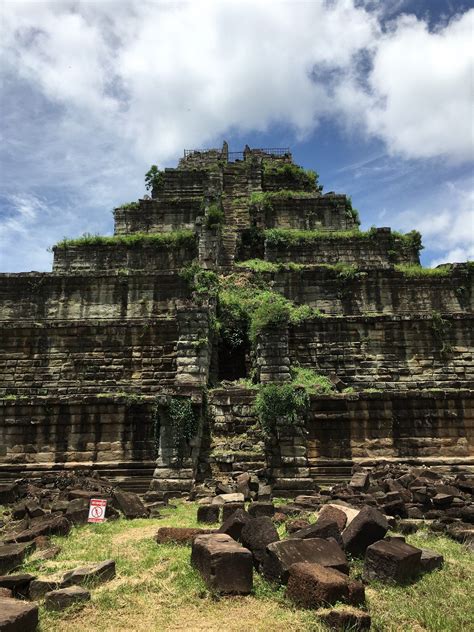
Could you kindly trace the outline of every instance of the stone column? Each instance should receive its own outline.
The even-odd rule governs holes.
[[[273,329],[264,332],[258,336],[256,347],[256,361],[259,380],[262,383],[276,382],[279,383],[291,381],[289,352],[288,331],[288,326],[272,328]]]

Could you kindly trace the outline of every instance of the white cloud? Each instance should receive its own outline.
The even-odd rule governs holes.
[[[402,16],[380,40],[373,61],[373,68],[368,79],[374,96],[374,106],[366,113],[369,130],[374,134],[383,138],[391,151],[408,157],[423,158],[435,156],[445,156],[460,160],[473,158],[473,90],[472,77],[473,69],[472,40],[474,29],[474,9],[463,15],[452,20],[445,28],[433,33],[428,31],[427,25],[413,16]]]
[[[455,185],[447,183],[439,200],[427,199],[424,206],[402,212],[395,219],[396,225],[404,230],[418,229],[422,234],[424,246],[433,253],[429,264],[432,268],[441,263],[454,262],[460,262],[474,259],[474,188],[467,182]]]

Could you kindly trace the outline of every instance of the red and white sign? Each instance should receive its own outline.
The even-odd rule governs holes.
[[[107,500],[101,499],[91,499],[90,502],[88,520],[89,523],[100,523],[105,521],[105,514],[106,510]]]

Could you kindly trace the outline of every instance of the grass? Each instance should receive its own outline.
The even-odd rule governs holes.
[[[452,273],[452,266],[448,265],[442,267],[432,268],[425,268],[420,265],[397,264],[394,267],[396,271],[403,273],[406,277],[411,278],[438,277],[449,277]]]
[[[103,236],[99,235],[85,234],[81,237],[74,239],[65,238],[53,247],[57,249],[66,249],[71,247],[84,246],[103,246],[124,245],[128,247],[133,246],[159,246],[167,248],[171,248],[183,246],[194,247],[195,243],[195,235],[193,231],[189,230],[179,230],[165,233],[135,233],[124,235]]]
[[[210,593],[197,572],[190,565],[190,548],[171,545],[156,545],[152,536],[160,526],[196,526],[196,504],[178,501],[176,509],[163,510],[163,519],[120,520],[108,523],[74,528],[67,538],[55,537],[54,542],[63,548],[56,560],[24,564],[21,570],[43,576],[57,572],[64,572],[82,564],[96,562],[111,558],[116,560],[117,578],[93,589],[91,602],[81,609],[57,613],[48,612],[40,606],[40,631],[45,632],[168,632],[174,631],[239,632],[252,629],[261,632],[321,632],[326,629],[317,623],[313,612],[295,608],[285,597],[283,588],[277,589],[255,573],[254,592],[251,596],[220,598]],[[446,561],[444,569],[427,575],[412,585],[402,587],[371,583],[366,592],[374,630],[392,632],[412,631],[455,632],[472,629],[474,618],[474,602],[471,598],[474,564],[472,553],[453,541],[423,532],[407,537],[408,543],[433,549],[443,554]],[[353,564],[355,576],[361,571],[361,561]],[[283,537],[284,529],[280,526],[279,531]]]

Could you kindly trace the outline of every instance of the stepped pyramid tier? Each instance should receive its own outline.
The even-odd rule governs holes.
[[[220,150],[186,150],[176,169],[154,170],[150,194],[114,210],[114,235],[66,239],[55,245],[52,273],[0,274],[0,479],[15,478],[21,473],[82,466],[101,470],[138,492],[150,487],[158,494],[202,493],[209,481],[226,480],[244,471],[272,484],[275,494],[289,496],[314,489],[315,483],[345,478],[353,464],[385,460],[418,462],[464,471],[474,466],[474,390],[473,264],[447,264],[431,270],[420,267],[421,236],[415,231],[403,235],[385,227],[360,230],[358,214],[345,194],[323,191],[316,174],[296,165],[288,148],[251,149],[230,153],[226,142]]]

